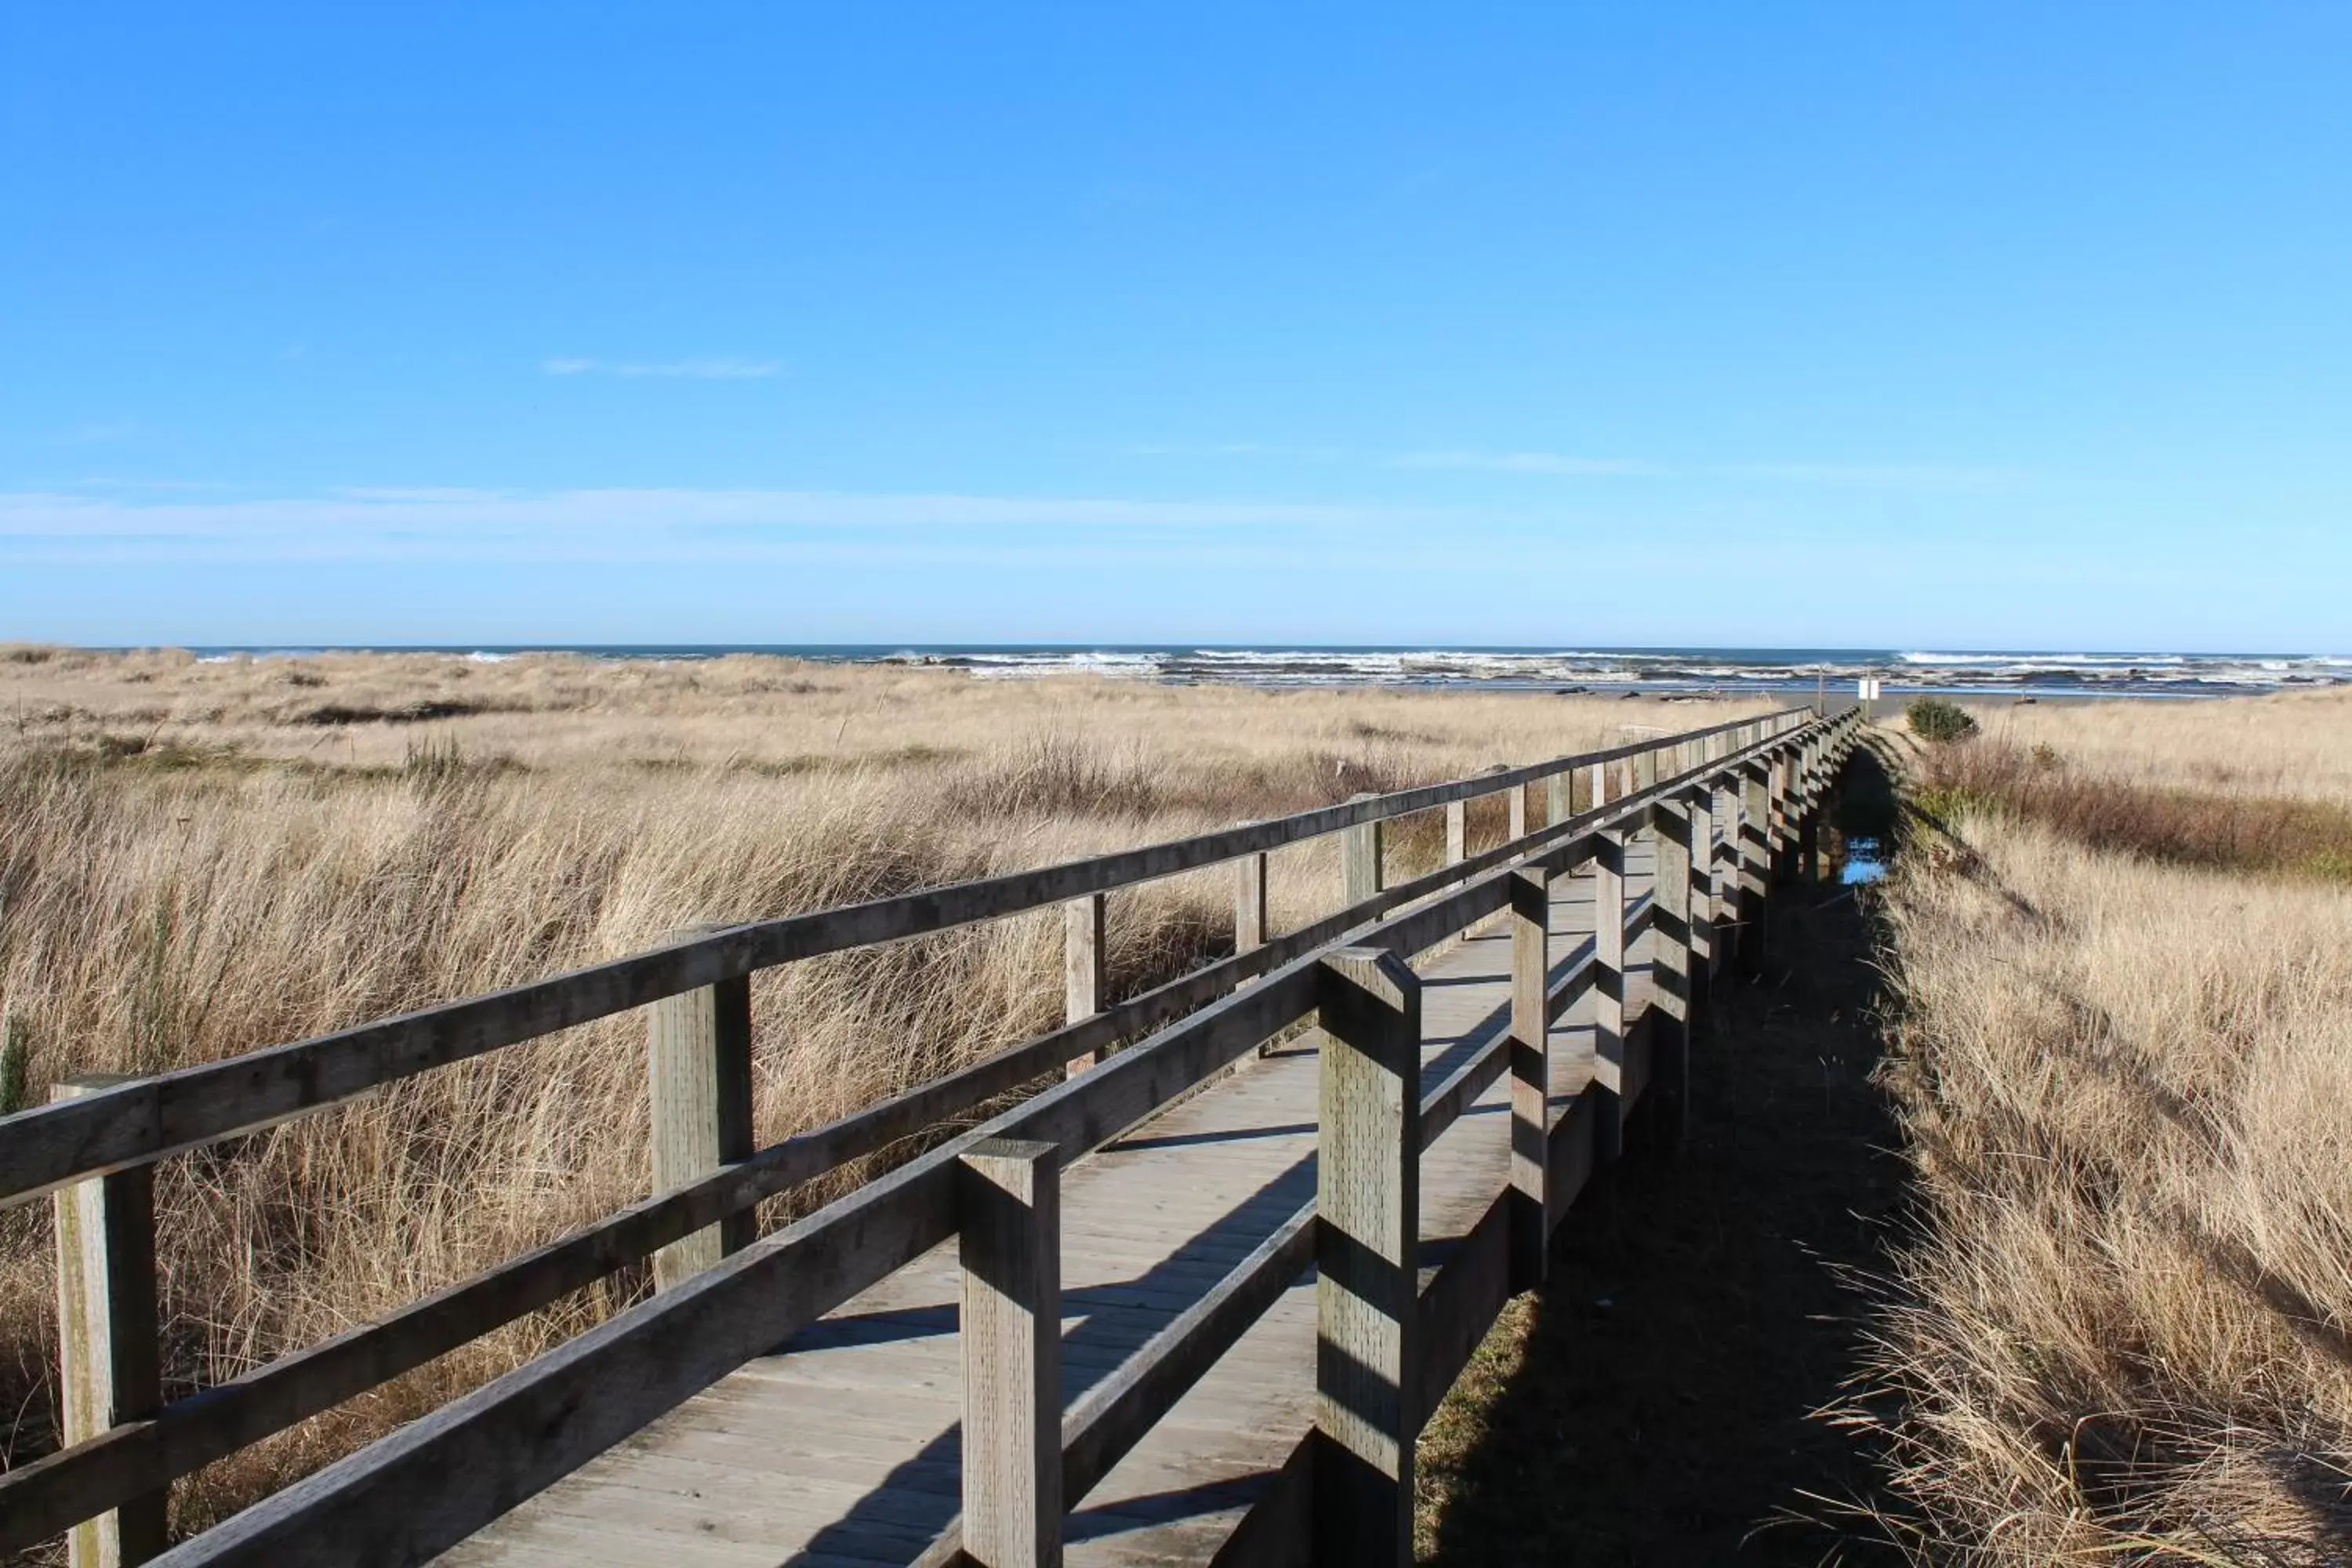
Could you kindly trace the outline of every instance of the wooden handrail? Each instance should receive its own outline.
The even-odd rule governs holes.
[[[0,1206],[26,1201],[72,1180],[147,1162],[320,1110],[389,1083],[511,1045],[789,962],[929,934],[1181,873],[1344,829],[1512,788],[1591,763],[1807,714],[1797,708],[1655,742],[1574,756],[1412,789],[1110,854],[798,915],[753,921],[501,991],[450,1002],[325,1035],[134,1080],[101,1092],[0,1119]]]
[[[1628,813],[1625,802],[1608,806],[1382,890],[1363,903],[1166,983],[1106,1012],[1006,1049],[821,1127],[790,1137],[690,1185],[641,1202],[396,1310],[170,1405],[152,1419],[124,1425],[1,1476],[0,1551],[42,1538],[163,1479],[176,1478],[386,1382],[637,1261],[667,1244],[860,1157],[870,1155],[1033,1081],[1066,1060],[1149,1032],[1284,964],[1361,931],[1371,920],[1504,864],[1567,832],[1577,845],[1597,822]]]
[[[698,1277],[300,1484],[207,1536],[199,1562],[259,1561],[306,1521],[332,1516],[341,1528],[390,1529],[446,1545],[482,1521],[461,1496],[419,1513],[410,1501],[382,1510],[415,1464],[489,1465],[508,1506],[732,1369],[730,1346],[772,1345],[953,1232],[952,1204],[940,1175],[971,1141],[987,1136],[1050,1137],[1066,1160],[1102,1144],[1314,1008],[1313,963],[1341,940],[1411,955],[1455,935],[1498,907],[1510,868],[1537,862],[1561,871],[1590,858],[1597,832],[1634,820],[1654,798],[1738,772],[1812,727],[1779,728],[1777,715],[1660,742],[1666,746],[1754,723],[1773,732],[1667,782],[1390,889],[1309,926],[1169,983],[1142,996],[766,1150],[362,1327],[0,1478],[0,1549],[26,1543],[340,1402],[751,1204],[1030,1081],[1078,1052],[1143,1031],[1188,1008],[1202,1008],[1084,1077],[1046,1092]],[[556,1439],[530,1425],[555,1400],[617,1377],[630,1391]],[[666,1321],[698,1342],[691,1354],[664,1357],[648,1325]],[[1516,787],[1508,772],[1431,789]],[[1555,1017],[1590,959],[1554,987]],[[495,1461],[478,1445],[506,1433]]]

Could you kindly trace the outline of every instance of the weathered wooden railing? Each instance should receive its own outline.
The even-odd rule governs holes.
[[[967,1421],[964,1517],[930,1554],[996,1564],[1057,1560],[1061,1519],[1313,1260],[1326,1335],[1351,1383],[1325,1390],[1311,1506],[1252,1514],[1312,1527],[1318,1558],[1393,1558],[1410,1510],[1412,1436],[1515,1283],[1539,1279],[1549,1233],[1591,1160],[1614,1154],[1623,1110],[1654,1073],[1663,1098],[1679,1100],[1691,1006],[1738,931],[1751,950],[1774,857],[1811,847],[1812,805],[1851,744],[1853,721],[1791,710],[1043,868],[689,936],[667,947],[509,990],[159,1077],[62,1085],[57,1102],[0,1121],[0,1204],[57,1193],[67,1447],[0,1478],[0,1551],[72,1530],[76,1563],[145,1562],[161,1550],[170,1480],[423,1364],[627,1265],[656,1258],[657,1295],[166,1553],[172,1563],[415,1563],[448,1546],[952,1235],[966,1254]],[[633,1007],[650,1007],[657,1195],[372,1322],[166,1405],[160,1397],[149,1173],[158,1159],[325,1108],[431,1068]],[[1318,1018],[1325,1037],[1319,1198],[1064,1415],[1057,1373],[1056,1173],[1285,1029]],[[1068,902],[1067,1026],[776,1145],[750,1147],[748,975],[775,964]],[[1224,862],[1236,862],[1236,953],[1122,1003],[1104,1005],[1101,898],[1107,891]],[[1513,1172],[1496,1220],[1419,1289],[1412,1221],[1419,1152],[1504,1072],[1512,1075]],[[1418,1092],[1418,982],[1402,962],[1499,914],[1512,921],[1512,1027],[1423,1099]],[[763,1239],[751,1237],[753,1205],[1089,1058],[1097,1064]],[[1344,908],[1294,932],[1272,934],[1265,900],[1269,850],[1340,832]],[[1548,1026],[1590,988],[1605,1079],[1550,1119]],[[1563,979],[1546,984],[1547,883],[1590,863],[1596,885],[1594,952]],[[1431,809],[1445,811],[1445,864],[1427,876],[1383,886],[1382,825]],[[1623,897],[1624,837],[1656,835],[1657,890],[1629,912]],[[1511,803],[1507,842],[1467,854],[1466,803],[1498,793]],[[1654,1005],[1625,1017],[1625,952],[1651,932]],[[1545,784],[1545,825],[1527,824],[1528,786]],[[1591,769],[1586,812],[1574,815],[1573,778]]]

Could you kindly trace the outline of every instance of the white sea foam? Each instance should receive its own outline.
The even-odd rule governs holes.
[[[2343,681],[2352,658],[2146,653],[1810,650],[1778,658],[1769,650],[1412,648],[1352,649],[1267,647],[1248,648],[963,649],[912,657],[963,668],[982,679],[1028,679],[1066,672],[1173,682],[1216,681],[1285,688],[1375,685],[1529,689],[1808,690],[1877,674],[1888,679],[1890,689],[2065,694],[2069,691],[2180,693]]]
[[[2352,656],[2213,655],[2154,652],[1673,648],[1342,648],[1268,645],[1254,647],[904,647],[892,651],[814,647],[761,649],[822,660],[946,667],[985,679],[1028,679],[1068,674],[1175,684],[1218,682],[1285,689],[1374,686],[1548,691],[1759,692],[1810,698],[1818,689],[1850,696],[1858,679],[1883,678],[1889,696],[1930,691],[2013,696],[2084,694],[2182,696],[2352,683]],[[692,660],[731,650],[685,647],[659,649],[579,649],[599,658]],[[197,650],[207,663],[260,657],[299,657],[321,650],[271,648]],[[491,664],[516,657],[509,652],[447,650],[447,657]]]

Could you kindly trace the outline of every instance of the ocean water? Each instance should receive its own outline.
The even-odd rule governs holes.
[[[1550,691],[1788,692],[1850,695],[1862,677],[1880,678],[1887,697],[1927,693],[1996,696],[2126,695],[2185,697],[2239,694],[2352,683],[2352,657],[2166,652],[2105,652],[1683,647],[1607,648],[1290,647],[1272,644],[1255,647],[985,645],[938,646],[819,645],[455,647],[413,649],[489,660],[539,652],[566,652],[601,658],[690,659],[748,652],[843,663],[915,665],[962,669],[980,679],[1021,679],[1076,672],[1170,684],[1223,682],[1265,687],[1389,686]],[[291,657],[347,649],[221,647],[196,649],[202,658]]]

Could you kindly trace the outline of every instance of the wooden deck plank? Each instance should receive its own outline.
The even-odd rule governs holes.
[[[954,1315],[961,1284],[952,1243],[920,1258],[772,1355],[757,1359],[442,1557],[453,1568],[534,1568],[558,1560],[631,1568],[796,1568],[909,1562],[958,1511],[961,1365]],[[1318,1057],[1299,1044],[1255,1060],[1063,1174],[1066,1401],[1098,1380],[1313,1197]],[[1311,1280],[1301,1279],[1071,1513],[1068,1561],[1107,1565],[1205,1559],[1233,1529],[1312,1423],[1315,1309]],[[1496,1079],[1423,1156],[1423,1237],[1437,1248],[1464,1237],[1491,1205],[1507,1172],[1508,1079]],[[1423,1090],[1500,1031],[1508,992],[1509,941],[1492,933],[1459,941],[1423,965]],[[1590,1006],[1578,1005],[1554,1026],[1555,1101],[1570,1100],[1592,1074]],[[1552,962],[1559,973],[1589,944],[1590,882],[1574,876],[1554,882]],[[1630,958],[1628,1014],[1646,1000],[1646,935]],[[1629,895],[1647,888],[1646,844],[1629,862]]]

